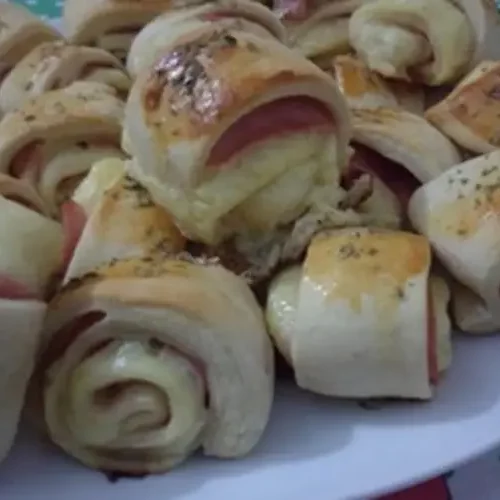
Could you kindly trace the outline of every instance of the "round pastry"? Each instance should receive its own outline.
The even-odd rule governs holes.
[[[66,0],[64,4],[63,19],[63,30],[71,43],[78,45],[86,45],[95,46],[109,51],[121,60],[125,61],[131,44],[139,31],[148,23],[161,13],[173,7],[181,7],[200,4],[203,0],[70,0]]]
[[[180,39],[185,42],[191,38],[196,38],[200,36],[200,31],[210,31],[215,26],[226,29],[230,32],[247,31],[266,38],[273,37],[281,41],[285,40],[285,32],[282,25],[269,9],[253,1],[247,0],[218,0],[199,6],[194,6],[166,12],[147,25],[138,35],[132,44],[127,61],[127,67],[131,75],[135,77],[141,72],[151,67],[157,58],[171,45],[176,45]]]
[[[19,109],[7,115],[0,123],[0,171],[25,179],[33,185],[55,214],[62,202],[69,198],[78,183],[95,161],[109,156],[123,157],[119,145],[123,112],[123,102],[116,97],[116,91],[106,85],[93,82],[77,82],[64,89],[48,92],[34,99],[29,100]]]
[[[7,75],[10,70],[27,54],[34,48],[40,44],[49,41],[60,39],[61,37],[53,28],[46,24],[28,10],[19,5],[5,2],[0,2],[0,80]]]
[[[148,188],[156,202],[168,209],[183,232],[191,239],[213,246],[237,234],[245,235],[252,244],[262,235],[268,236],[279,227],[293,221],[308,208],[321,190],[338,201],[340,174],[347,162],[347,146],[350,136],[350,122],[346,106],[332,79],[311,63],[276,41],[241,32],[232,34],[215,28],[212,32],[202,34],[198,39],[169,48],[150,70],[141,74],[134,84],[126,107],[125,130],[128,153],[135,157],[132,173]]]
[[[500,214],[499,206],[500,194],[500,150],[458,165],[420,188],[411,199],[409,207],[409,216],[415,228],[428,238],[441,262],[455,278],[479,296],[492,314],[498,316],[500,309],[500,232],[499,228]]]
[[[242,280],[221,267],[200,265],[165,259],[145,258],[117,261],[101,268],[84,278],[72,281],[50,304],[44,334],[47,341],[37,377],[41,408],[49,437],[66,452],[88,466],[101,470],[134,475],[165,472],[184,460],[200,446],[207,455],[224,458],[239,457],[251,451],[260,440],[269,418],[274,391],[273,354],[261,311],[251,292]]]
[[[451,329],[447,314],[449,295],[445,282],[430,275],[431,257],[430,246],[424,237],[409,233],[386,231],[381,232],[365,228],[353,228],[315,236],[303,265],[290,268],[277,277],[270,286],[266,312],[269,328],[278,348],[294,369],[296,382],[302,388],[329,396],[359,398],[389,397],[423,399],[432,397],[432,386],[438,382],[440,373],[447,369],[451,360]]]
[[[372,71],[359,59],[350,55],[342,55],[334,58],[328,69],[334,77],[350,108],[355,109],[396,108],[401,108],[414,114],[423,115],[425,102],[425,94],[421,86],[401,81],[384,79],[380,74]]]
[[[376,71],[387,77],[412,81],[418,81],[432,86],[455,82],[464,74],[473,59],[475,45],[474,32],[466,15],[449,0],[377,0],[367,3],[354,12],[350,20],[349,31],[352,46],[372,70]]]
[[[161,207],[155,205],[148,193],[138,182],[127,176],[123,166],[121,175],[117,175],[117,159],[102,161],[94,165],[83,183],[82,188],[76,191],[73,202],[63,205],[62,209],[67,245],[65,254],[69,264],[65,276],[65,282],[90,272],[98,266],[117,259],[150,257],[155,256],[159,258],[178,255],[185,247],[185,240],[174,224],[171,216]],[[79,205],[76,200],[83,198],[92,202]]]
[[[69,45],[61,40],[42,44],[36,47],[23,58],[19,62],[5,79],[0,87],[0,108],[6,112],[19,108],[28,98],[37,97],[46,92],[63,88],[78,80],[83,81],[94,81],[103,83],[115,88],[119,95],[126,96],[130,86],[130,80],[120,62],[108,52],[97,48]]]
[[[500,146],[500,89],[499,85],[500,71],[500,63],[496,61],[483,61],[455,87],[449,95],[425,112],[426,119],[462,147],[475,153],[486,153],[497,150]]]
[[[332,58],[337,55],[348,53],[351,49],[349,37],[349,19],[353,12],[365,3],[372,0],[318,0],[295,2],[279,0],[274,3],[274,10],[283,22],[288,34],[288,44],[300,53],[322,67],[328,67]]]

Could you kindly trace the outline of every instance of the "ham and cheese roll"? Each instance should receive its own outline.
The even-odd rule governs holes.
[[[380,179],[397,196],[404,212],[412,194],[420,185],[437,177],[448,169],[461,162],[461,157],[455,146],[442,134],[423,118],[400,108],[383,107],[379,108],[352,109],[354,142],[353,147],[358,155],[353,160],[361,160],[361,169]]]
[[[76,82],[67,88],[48,92],[36,98],[29,100],[19,109],[5,116],[0,123],[0,171],[31,182],[56,214],[60,204],[71,196],[72,191],[94,162],[105,157],[119,157],[124,156],[119,146],[123,113],[123,103],[115,94],[115,90],[106,85],[94,82]]]
[[[162,207],[155,205],[148,193],[138,182],[127,176],[123,165],[119,174],[121,160],[113,159],[102,161],[94,165],[87,177],[75,193],[73,200],[84,213],[84,224],[82,228],[80,211],[70,204],[63,205],[63,219],[68,240],[72,242],[67,250],[66,255],[71,257],[65,278],[65,282],[89,272],[100,265],[118,259],[137,257],[178,255],[184,248],[185,240],[174,224],[172,218]],[[81,227],[80,235],[74,230]]]
[[[203,5],[168,11],[159,16],[145,27],[133,41],[127,60],[127,67],[131,75],[135,77],[142,71],[152,66],[158,56],[169,46],[175,46],[181,38],[184,42],[190,38],[199,36],[200,31],[212,30],[215,25],[226,29],[230,32],[248,31],[264,38],[272,37],[281,41],[285,41],[285,32],[284,28],[278,19],[267,7],[250,0],[217,0]]]
[[[472,159],[444,173],[439,177],[421,187],[413,196],[409,206],[409,216],[415,228],[429,239],[436,253],[443,264],[454,277],[478,295],[494,315],[499,310],[500,300],[500,164],[500,150],[484,156]]]
[[[403,81],[387,80],[377,73],[370,70],[361,60],[350,55],[342,55],[333,59],[329,68],[350,108],[355,109],[392,108],[401,108],[418,115],[423,115],[425,102],[425,95],[421,86],[414,85]]]
[[[46,208],[43,202],[30,186],[13,178],[0,173],[0,230],[2,250],[0,258],[0,322],[2,333],[0,363],[2,368],[0,374],[0,397],[2,401],[0,412],[0,461],[4,459],[10,448],[15,436],[28,382],[32,372],[39,343],[46,306],[43,300],[49,288],[51,280],[58,269],[60,262],[63,239],[62,229],[58,223],[46,217]]]
[[[183,461],[200,446],[207,455],[224,458],[235,458],[249,453],[259,441],[268,421],[273,399],[274,377],[272,346],[266,331],[262,313],[252,293],[242,280],[220,266],[203,266],[176,260],[146,258],[116,261],[80,279],[73,281],[50,303],[45,332],[46,343],[38,377],[44,419],[48,435],[61,448],[86,465],[101,470],[135,475],[164,472]]]
[[[131,43],[139,31],[149,22],[166,10],[172,8],[173,0],[89,0],[85,1],[79,0],[66,0],[64,4],[63,19],[63,30],[70,42],[79,45],[95,46],[107,50],[122,60],[126,59]],[[200,4],[202,0],[181,0],[177,2],[177,7]]]
[[[12,68],[28,53],[35,47],[45,42],[62,38],[55,30],[35,16],[28,10],[21,6],[3,1],[0,5],[0,81],[5,77]]]
[[[450,337],[451,328],[446,312],[449,295],[445,282],[430,275],[431,257],[430,244],[421,236],[409,233],[352,228],[316,236],[310,246],[304,264],[284,271],[272,283],[269,291],[266,314],[270,331],[279,349],[293,367],[297,384],[304,389],[330,396],[360,398],[390,397],[424,399],[432,398],[432,386],[437,383],[440,373],[448,367],[451,358]]]
[[[288,33],[288,44],[303,55],[322,67],[328,66],[333,56],[346,53],[351,50],[349,38],[349,18],[355,10],[364,4],[372,0],[302,0],[297,1],[283,0],[274,1],[274,10],[282,20]]]
[[[0,108],[6,112],[14,110],[22,106],[27,99],[39,96],[47,91],[60,89],[68,86],[75,81],[94,81],[103,83],[115,88],[119,95],[126,96],[130,86],[130,80],[121,63],[109,53],[101,49],[96,48],[70,45],[62,41],[42,43],[29,53],[19,62],[5,79],[0,88]]]
[[[428,120],[454,141],[465,149],[478,153],[485,153],[493,151],[500,147],[500,63],[495,61],[484,61],[477,66],[448,96],[428,110],[425,115]]]
[[[466,15],[450,0],[375,0],[364,5],[354,12],[350,20],[349,29],[351,45],[371,69],[391,78],[420,82],[433,86],[454,82],[463,75],[472,60],[475,46],[474,32]]]
[[[215,28],[211,33],[202,35],[197,40],[169,48],[149,71],[141,74],[132,87],[125,114],[125,147],[135,158],[133,174],[148,188],[156,202],[166,207],[173,215],[179,227],[191,239],[214,246],[232,235],[246,233],[252,242],[259,234],[268,234],[279,226],[289,223],[308,209],[318,189],[326,190],[332,198],[337,192],[340,174],[347,161],[347,145],[350,135],[350,123],[346,106],[331,78],[311,63],[276,41],[241,32],[232,34]]]

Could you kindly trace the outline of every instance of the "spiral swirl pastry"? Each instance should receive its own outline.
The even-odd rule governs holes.
[[[118,261],[97,270],[86,277],[72,281],[50,304],[44,335],[46,343],[38,375],[41,410],[49,437],[66,452],[88,466],[102,470],[130,474],[160,473],[168,470],[184,460],[200,446],[207,455],[226,458],[239,457],[251,451],[258,442],[267,424],[273,398],[273,353],[265,328],[262,314],[252,294],[242,280],[221,267],[200,265],[165,259],[144,258]]]
[[[63,17],[63,30],[70,42],[76,45],[86,45],[98,47],[110,52],[121,60],[125,61],[132,42],[139,31],[147,24],[163,12],[172,8],[201,4],[202,0],[90,0],[86,1],[78,0],[66,0],[64,4]]]
[[[126,108],[125,128],[126,148],[134,158],[131,174],[147,187],[156,202],[168,209],[185,235],[196,241],[214,246],[238,234],[254,241],[263,235],[267,236],[279,227],[290,222],[307,210],[318,190],[325,190],[333,196],[338,192],[340,172],[347,162],[347,144],[351,133],[347,109],[333,80],[311,63],[271,38],[265,39],[250,33],[232,33],[214,28],[212,32],[203,34],[196,40],[169,47],[151,69],[141,74],[134,84]]]
[[[3,1],[0,5],[0,82],[18,62],[35,47],[42,43],[56,40],[62,37],[51,27],[43,22],[28,10],[21,6]]]
[[[297,5],[293,2],[280,0],[275,3],[274,10],[282,21],[287,31],[288,44],[304,56],[310,59],[323,68],[327,67],[334,56],[347,53],[351,50],[349,35],[349,20],[354,11],[370,0],[323,0],[303,1],[304,8],[297,11]]]
[[[116,97],[116,91],[106,85],[93,82],[77,82],[66,88],[48,92],[34,99],[28,101],[19,109],[5,116],[0,125],[0,171],[26,180],[36,188],[46,203],[50,205],[53,213],[57,213],[61,203],[70,197],[75,187],[96,160],[107,157],[119,157],[123,155],[119,146],[124,103]]]
[[[2,327],[2,349],[0,355],[0,361],[2,368],[0,375],[0,395],[2,402],[0,413],[2,424],[0,431],[0,461],[4,459],[10,448],[15,436],[28,382],[33,370],[47,304],[43,302],[52,280],[60,265],[63,237],[61,226],[56,222],[46,217],[47,210],[42,200],[30,186],[15,178],[0,174],[0,229],[2,236],[2,250],[0,258],[0,323]]]
[[[127,67],[131,75],[136,76],[142,71],[152,66],[155,61],[169,45],[175,46],[179,39],[186,41],[200,36],[200,31],[210,31],[215,26],[226,29],[230,32],[248,31],[264,38],[272,37],[281,41],[285,41],[285,30],[277,18],[269,9],[258,3],[248,0],[217,0],[198,6],[193,6],[180,9],[170,10],[159,16],[145,27],[133,41],[127,60]]]
[[[30,98],[37,97],[48,91],[64,88],[76,81],[93,81],[103,83],[115,88],[119,95],[126,97],[130,86],[130,80],[120,62],[108,52],[97,48],[69,45],[65,42],[57,41],[41,44],[35,48],[23,58],[19,62],[5,79],[0,87],[0,108],[5,112],[11,111],[21,107],[24,102]]]
[[[462,76],[471,62],[474,54],[475,42],[473,29],[466,15],[454,4],[448,0],[375,0],[359,8],[351,17],[349,27],[351,44],[371,69],[391,78],[420,82],[433,86],[454,82]]]

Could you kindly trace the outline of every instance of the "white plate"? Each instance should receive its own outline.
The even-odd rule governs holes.
[[[136,500],[291,500],[344,500],[365,499],[400,489],[444,472],[500,444],[500,385],[499,380],[500,336],[474,339],[459,339],[456,344],[454,365],[438,392],[435,402],[424,404],[395,404],[376,410],[365,410],[351,402],[336,402],[304,393],[292,387],[280,387],[271,423],[261,445],[250,457],[237,461],[221,461],[199,457],[192,459],[184,466],[166,475],[139,480],[121,480],[112,485],[103,475],[86,469],[26,432],[22,432],[11,456],[0,470],[0,498],[7,500]]]

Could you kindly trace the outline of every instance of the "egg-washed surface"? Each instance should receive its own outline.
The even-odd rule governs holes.
[[[477,500],[487,500],[500,497],[500,450],[496,450],[467,465],[447,474],[441,478],[424,483],[408,490],[384,497],[379,500],[419,500],[423,499],[430,500],[469,500],[473,498]],[[44,20],[57,21],[61,16],[64,0],[10,0],[10,2],[25,6]],[[481,0],[493,11],[500,12],[500,0]]]

